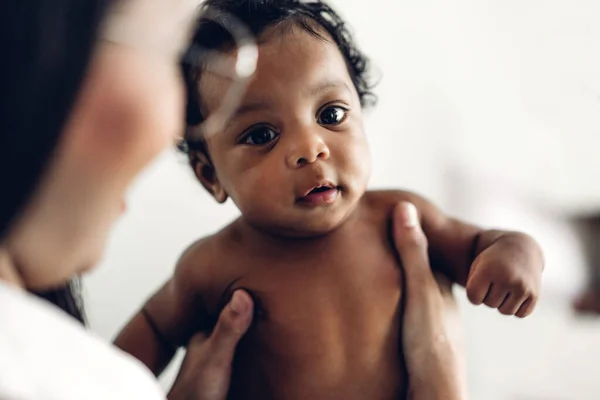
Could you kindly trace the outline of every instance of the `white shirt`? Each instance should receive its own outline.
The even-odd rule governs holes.
[[[10,287],[0,282],[0,400],[165,400],[165,395],[148,369],[138,361],[93,335],[60,310],[29,294]]]

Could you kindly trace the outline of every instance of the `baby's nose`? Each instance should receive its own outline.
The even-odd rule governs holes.
[[[295,143],[295,145],[289,153],[288,158],[288,164],[290,168],[297,168],[305,165],[314,163],[318,160],[327,160],[330,156],[330,150],[322,138],[317,135],[311,135],[311,136]]]

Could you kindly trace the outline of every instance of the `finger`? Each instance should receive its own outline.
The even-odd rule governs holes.
[[[200,345],[208,340],[208,338],[209,338],[207,334],[203,332],[198,332],[191,338],[188,344],[188,348],[193,347]]]
[[[466,287],[466,291],[468,299],[475,305],[479,305],[483,303],[486,297],[491,289],[492,284],[482,283],[478,282],[475,276],[475,279],[471,278],[467,283]]]
[[[401,202],[395,207],[393,217],[393,225],[394,241],[403,265],[408,286],[416,280],[419,281],[425,278],[432,279],[427,249],[427,240],[420,226],[418,214],[416,208],[413,204],[406,202]]]
[[[484,299],[483,303],[492,308],[498,308],[502,304],[509,294],[506,290],[499,286],[493,283],[490,285],[490,289]]]
[[[249,294],[242,290],[237,290],[228,304],[223,310],[215,327],[209,339],[210,345],[207,356],[216,364],[222,363],[228,366],[232,361],[236,346],[251,324],[253,313],[253,301]]]
[[[502,304],[498,307],[499,312],[505,315],[514,315],[520,308],[526,299],[527,298],[516,293],[512,292],[506,298]]]
[[[531,313],[535,307],[535,303],[536,303],[535,299],[532,297],[528,297],[523,303],[518,310],[515,315],[516,316],[520,318],[524,318],[531,314]]]

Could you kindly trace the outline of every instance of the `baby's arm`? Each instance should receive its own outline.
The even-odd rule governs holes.
[[[198,250],[193,247],[180,258],[173,276],[153,295],[118,335],[114,342],[116,346],[140,360],[157,376],[161,374],[171,361],[179,347],[187,345],[190,338],[198,331],[206,328],[208,317],[198,292],[200,286],[198,282],[199,277],[198,270],[200,266],[197,261],[203,259],[198,257]]]
[[[539,295],[544,260],[541,249],[535,240],[523,233],[483,229],[447,216],[429,202],[419,196],[407,193],[408,200],[414,203],[419,211],[424,231],[428,239],[431,265],[443,272],[454,281],[466,287],[467,295],[470,301],[475,304],[484,303],[493,308],[498,308],[502,314],[525,317],[533,311]]]

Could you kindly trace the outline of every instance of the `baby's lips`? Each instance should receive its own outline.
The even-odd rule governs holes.
[[[302,194],[297,198],[303,198],[307,196],[316,189],[323,188],[330,189],[334,189],[338,188],[337,185],[336,185],[329,181],[322,181],[320,182],[315,184],[308,189],[302,192]]]

